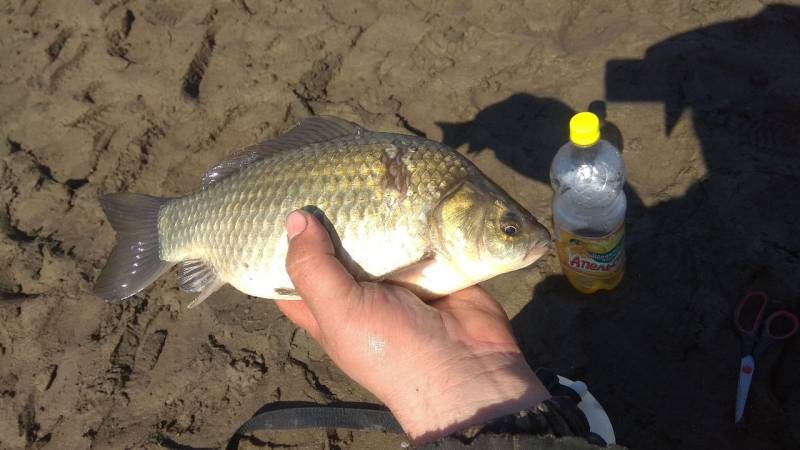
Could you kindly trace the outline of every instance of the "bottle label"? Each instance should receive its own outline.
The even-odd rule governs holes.
[[[617,230],[604,236],[592,237],[576,234],[564,229],[559,229],[556,245],[558,254],[564,268],[589,277],[597,279],[611,278],[624,268],[625,257],[624,244],[624,222]]]

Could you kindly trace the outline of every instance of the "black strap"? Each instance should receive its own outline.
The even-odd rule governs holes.
[[[226,448],[230,450],[237,449],[239,438],[258,430],[284,430],[308,428],[342,428],[379,431],[403,434],[403,430],[401,426],[388,410],[381,406],[365,403],[356,403],[348,402],[323,405],[307,402],[274,402],[263,407],[238,429]]]
[[[573,390],[559,384],[558,379],[552,371],[540,369],[537,374],[554,397],[530,410],[499,418],[483,427],[486,432],[465,441],[454,435],[426,445],[424,449],[455,449],[544,448],[549,446],[548,440],[558,437],[579,437],[583,444],[605,446],[603,439],[589,431],[589,422],[577,406],[580,396]],[[237,450],[240,437],[259,430],[285,430],[309,428],[341,428],[378,431],[403,434],[403,428],[385,407],[367,403],[344,402],[325,405],[308,402],[274,402],[264,406],[238,429],[227,445],[226,450]]]
[[[400,433],[404,432],[399,424],[389,411],[359,408],[335,406],[309,406],[281,409],[257,414],[240,427],[236,434],[248,434],[258,430],[282,430],[308,428],[343,428]]]

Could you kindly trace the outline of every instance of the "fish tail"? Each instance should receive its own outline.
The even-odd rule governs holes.
[[[96,281],[94,292],[100,297],[106,300],[121,300],[133,296],[151,284],[174,264],[159,259],[159,246],[158,215],[161,206],[169,201],[168,199],[133,193],[115,193],[106,195],[100,198],[101,205],[111,225],[117,234],[117,242],[108,259],[105,267]]]

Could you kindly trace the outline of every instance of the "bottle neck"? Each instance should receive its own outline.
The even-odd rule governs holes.
[[[588,144],[580,144],[574,141],[570,141],[575,148],[580,149],[591,149],[591,148],[596,146],[600,141],[600,139],[597,140],[592,142]]]

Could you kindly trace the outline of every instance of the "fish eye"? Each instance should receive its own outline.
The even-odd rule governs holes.
[[[518,231],[518,227],[514,224],[506,224],[502,225],[503,232],[508,236],[514,236]]]
[[[500,228],[506,236],[512,237],[516,235],[521,229],[520,222],[515,214],[509,212],[504,214],[500,221]]]

